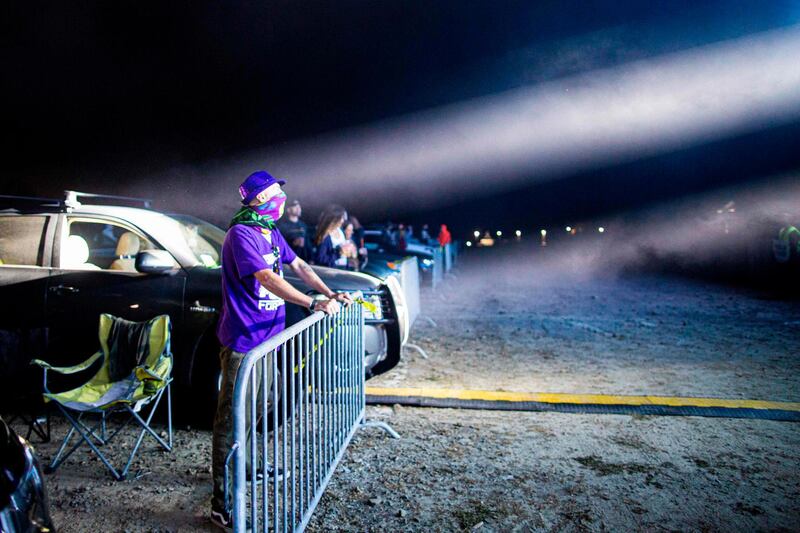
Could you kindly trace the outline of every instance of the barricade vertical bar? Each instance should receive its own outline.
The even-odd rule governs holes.
[[[296,340],[292,338],[290,348],[289,370],[290,374],[290,393],[291,403],[290,408],[291,430],[290,434],[291,466],[290,470],[291,488],[291,512],[292,524],[296,523],[296,484],[297,477],[296,444],[296,429],[295,425],[296,419],[297,398],[296,393],[296,376],[295,372],[296,364]]]
[[[309,345],[309,380],[310,390],[309,405],[310,413],[308,445],[310,449],[309,456],[309,476],[310,480],[308,493],[309,505],[312,494],[316,492],[316,478],[317,474],[316,467],[316,430],[317,426],[316,421],[316,357],[318,342],[316,332],[318,321],[310,329],[309,334],[310,338]]]
[[[340,330],[338,323],[338,317],[332,319],[332,325],[334,340],[330,348],[329,359],[331,363],[329,368],[331,387],[330,403],[331,407],[331,422],[330,426],[331,430],[329,441],[330,453],[330,463],[332,466],[334,460],[337,438],[337,420],[338,416],[337,405],[337,354],[339,346]]]
[[[361,407],[359,399],[359,386],[361,374],[364,374],[364,354],[365,352],[363,338],[363,323],[362,318],[364,313],[362,308],[358,313],[356,317],[357,331],[357,342],[354,347],[355,357],[355,371],[353,380],[354,384],[355,396],[353,401],[356,408],[356,417],[353,424],[358,424],[361,411]]]
[[[286,450],[287,441],[287,437],[286,433],[290,425],[286,413],[286,404],[290,401],[287,394],[286,357],[286,347],[284,344],[281,354],[281,411],[283,422],[281,429],[281,467],[283,470],[283,484],[281,508],[283,519],[283,531],[287,530],[286,518],[288,502],[287,487],[287,479],[289,472]],[[281,471],[276,469],[275,474]]]
[[[337,340],[333,355],[333,359],[335,363],[333,367],[334,389],[334,393],[333,397],[334,403],[334,450],[338,448],[341,434],[340,429],[342,425],[341,420],[341,403],[340,399],[341,389],[341,378],[342,372],[341,351],[343,344],[343,328],[341,324],[343,321],[343,317],[337,316],[336,321],[338,324],[336,327]]]
[[[335,403],[335,373],[336,375],[335,367],[336,365],[335,356],[337,349],[338,337],[337,318],[330,317],[330,341],[327,357],[328,395],[327,394],[329,416],[328,421],[328,437],[326,441],[328,450],[328,462],[326,466],[326,470],[330,468],[335,442],[335,420],[336,416]]]
[[[359,366],[359,384],[360,411],[361,413],[360,420],[362,423],[365,419],[366,401],[364,392],[365,390],[365,376],[363,358],[362,356]],[[361,333],[360,346],[360,352],[362,355],[365,351],[364,324],[364,316],[361,312],[359,322],[359,329]]]
[[[326,316],[326,321],[325,329],[327,337],[325,344],[325,349],[323,359],[324,378],[323,376],[324,386],[323,396],[324,400],[324,431],[323,435],[324,451],[324,466],[326,472],[330,464],[330,437],[331,433],[330,426],[331,413],[330,396],[331,385],[330,378],[330,357],[333,340],[332,335],[332,329],[333,321],[330,316]]]
[[[350,396],[348,403],[350,406],[350,419],[347,423],[352,425],[355,421],[356,415],[356,407],[353,401],[355,397],[354,393],[355,389],[355,381],[353,381],[357,367],[355,363],[356,351],[354,344],[358,334],[355,323],[355,318],[358,313],[354,309],[350,316],[350,382],[349,380]]]
[[[257,443],[256,418],[257,412],[256,408],[257,390],[257,367],[253,366],[250,373],[250,385],[248,397],[250,408],[249,427],[248,427],[250,439],[249,451],[250,455],[250,464],[251,484],[250,488],[251,496],[251,507],[250,514],[252,523],[257,517],[257,481],[255,473],[257,470]],[[253,523],[253,531],[257,531],[257,524]]]
[[[348,390],[349,368],[349,355],[350,327],[349,321],[350,321],[351,310],[348,307],[345,311],[343,330],[343,336],[342,351],[340,356],[342,367],[340,403],[342,411],[342,422],[340,428],[341,436],[341,441],[343,444],[346,437],[346,430],[349,429],[349,394]]]
[[[338,350],[339,333],[339,329],[337,325],[338,317],[331,318],[332,326],[332,342],[330,346],[329,357],[329,374],[330,392],[329,396],[330,414],[330,430],[328,442],[330,462],[332,463],[336,441],[336,420],[337,416],[336,405],[336,379],[337,369],[336,354]]]
[[[350,396],[349,401],[351,410],[351,414],[349,424],[353,424],[356,422],[357,408],[355,401],[356,396],[355,393],[356,387],[355,378],[358,372],[357,358],[359,355],[356,348],[357,347],[356,342],[358,338],[358,331],[356,323],[356,320],[360,310],[354,310],[351,320],[352,331],[351,332],[352,338],[350,352],[350,366],[351,370],[350,377]]]
[[[351,332],[352,338],[350,352],[350,366],[351,370],[350,377],[350,397],[349,401],[351,410],[351,414],[349,424],[353,425],[356,421],[357,411],[357,407],[355,403],[356,394],[355,396],[356,385],[355,380],[358,371],[357,358],[359,355],[356,348],[357,347],[356,342],[358,338],[358,332],[356,323],[356,319],[360,310],[354,310],[351,320],[352,331]]]
[[[268,357],[263,357],[256,366],[260,366],[261,370],[261,402],[262,438],[261,454],[262,458],[261,462],[262,466],[268,463],[268,433],[267,429],[268,421],[268,397],[269,389],[267,377],[268,377]],[[265,533],[269,530],[268,507],[268,476],[262,475],[262,482],[261,515]]]
[[[298,438],[299,454],[299,476],[297,480],[299,492],[298,497],[299,506],[298,510],[301,518],[305,511],[305,493],[304,489],[305,477],[304,465],[305,437],[305,400],[307,389],[304,378],[305,376],[306,361],[304,339],[304,333],[297,337],[299,357],[298,375],[299,383],[299,409],[298,413],[299,419]]]
[[[333,330],[334,320],[329,316],[326,317],[327,325],[328,342],[326,342],[326,351],[324,360],[325,366],[325,392],[324,396],[325,400],[325,436],[324,440],[325,444],[325,468],[326,472],[330,468],[331,446],[331,417],[332,413],[331,396],[331,356],[333,345]]]
[[[278,430],[279,422],[278,411],[279,407],[278,386],[278,372],[277,349],[272,354],[272,374],[273,378],[272,389],[272,418],[273,422],[272,451],[272,466],[277,470],[278,466],[277,462],[279,457],[278,450]],[[273,505],[272,512],[273,520],[272,520],[274,531],[278,532],[279,514],[279,502],[278,475],[272,477],[273,481]]]
[[[313,353],[314,345],[313,341],[314,337],[307,328],[303,333],[304,342],[306,351],[306,386],[304,395],[306,396],[306,468],[309,472],[306,476],[306,509],[311,502],[310,482],[314,471],[314,468],[310,461],[312,448],[309,436],[309,423],[308,419],[311,413],[311,396],[314,392],[314,388],[311,384],[311,366],[314,360],[314,355]],[[309,344],[309,335],[312,341]]]
[[[321,487],[325,466],[325,449],[324,445],[325,439],[325,410],[324,408],[325,382],[324,378],[325,374],[325,355],[326,345],[325,332],[327,328],[327,321],[324,317],[320,324],[319,332],[320,336],[318,363],[318,395],[319,399],[318,412],[318,424],[316,433],[318,434],[319,474],[318,482]]]
[[[234,450],[233,461],[234,459],[233,500],[233,510],[232,515],[237,531],[244,531],[242,524],[246,524],[246,507],[245,503],[246,491],[246,470],[245,451],[242,443],[246,442],[246,419],[241,415],[243,399],[242,394],[235,391],[233,401],[234,421],[234,445],[239,442],[239,446]],[[247,390],[247,379],[248,373],[242,371],[241,367],[237,376],[243,373],[245,383],[241,384]]]
[[[360,424],[360,406],[358,403],[358,381],[362,372],[363,360],[363,353],[360,349],[361,339],[361,332],[358,326],[360,317],[363,315],[363,310],[359,310],[354,317],[355,326],[355,339],[353,347],[353,365],[354,371],[352,379],[353,395],[352,399],[354,411],[354,417],[353,424]]]
[[[324,381],[325,369],[325,358],[326,340],[324,336],[327,326],[327,320],[324,318],[320,321],[319,330],[318,378],[317,386],[318,390],[318,424],[317,429],[319,472],[318,482],[321,487],[324,468],[324,460],[325,418],[324,403],[325,385]]]
[[[344,337],[341,356],[342,364],[342,382],[341,402],[343,413],[343,419],[341,429],[344,440],[346,429],[349,429],[350,416],[349,393],[350,359],[349,354],[349,350],[351,330],[351,318],[352,312],[349,307],[345,309],[345,315],[343,318],[343,337]]]
[[[342,444],[346,436],[346,430],[349,429],[349,393],[348,389],[349,371],[349,356],[350,328],[350,319],[351,311],[348,307],[344,319],[342,352],[340,356],[342,363],[342,376],[341,381],[342,385],[341,398],[340,403],[342,407],[343,415],[342,424],[340,428],[342,436]]]
[[[349,416],[348,391],[349,363],[348,352],[350,308],[346,308],[343,313],[342,323],[342,345],[340,355],[340,387],[341,385],[339,402],[341,407],[342,415],[339,431],[341,436],[339,442],[343,442],[346,436],[344,431],[348,428]]]
[[[341,353],[343,330],[341,325],[343,317],[337,316],[335,320],[336,324],[336,342],[332,359],[335,363],[332,369],[332,375],[334,383],[333,395],[334,413],[334,421],[333,456],[339,444],[341,421],[340,388],[341,366]]]
[[[320,392],[321,386],[321,358],[322,344],[321,329],[324,322],[320,321],[315,324],[315,332],[316,348],[314,360],[315,361],[314,386],[314,433],[315,470],[314,481],[314,493],[316,494],[321,478],[321,396]]]

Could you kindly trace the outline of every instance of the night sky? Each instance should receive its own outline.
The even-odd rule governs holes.
[[[671,1],[667,2],[581,1],[522,2],[426,0],[360,2],[157,2],[4,3],[0,11],[3,22],[2,70],[4,149],[0,193],[53,196],[68,188],[105,193],[138,193],[156,198],[156,208],[185,211],[220,223],[235,200],[236,186],[246,175],[216,176],[170,182],[170,168],[201,168],[253,151],[482,97],[787,27],[800,22],[800,3],[794,1]],[[393,203],[373,203],[351,190],[360,218],[447,222],[462,232],[476,225],[523,226],[604,215],[735,184],[745,184],[800,169],[800,120],[792,119],[661,153],[561,173],[556,176],[479,194],[450,196],[437,189],[438,200],[423,207],[402,197],[402,175],[390,185],[399,195]],[[202,179],[230,182],[231,198],[185,201],[206,186]],[[300,198],[313,208],[325,203],[325,199]],[[335,176],[347,191],[347,176]],[[158,174],[168,176],[156,187]],[[270,171],[270,160],[260,165]]]

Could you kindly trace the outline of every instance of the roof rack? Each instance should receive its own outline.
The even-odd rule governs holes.
[[[122,196],[87,193],[78,191],[66,190],[64,192],[65,196],[64,205],[71,208],[80,206],[81,205],[77,198],[91,198],[103,200],[120,200],[133,203],[141,204],[145,208],[150,208],[154,200],[141,198]]]
[[[11,200],[16,204],[23,204],[44,205],[56,207],[62,206],[65,202],[63,200],[41,197],[34,197],[10,195],[0,195],[0,200]]]

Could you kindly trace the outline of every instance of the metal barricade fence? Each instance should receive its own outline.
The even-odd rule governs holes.
[[[434,250],[432,272],[432,288],[435,290],[442,281],[444,276],[444,256],[442,247],[436,247]]]
[[[402,262],[400,272],[400,283],[404,293],[409,316],[408,327],[411,328],[421,312],[420,295],[420,281],[418,259],[415,257],[409,257]]]
[[[451,244],[446,244],[443,248],[444,263],[445,267],[444,266],[445,273],[449,273],[453,266],[453,261],[452,248]]]
[[[351,438],[359,426],[378,425],[397,437],[393,430],[381,422],[365,422],[364,320],[362,306],[355,304],[332,316],[317,312],[260,345],[245,356],[237,373],[233,397],[234,439],[226,464],[226,481],[230,479],[228,466],[233,458],[232,490],[226,485],[226,497],[232,509],[235,531],[303,531],[306,526]]]

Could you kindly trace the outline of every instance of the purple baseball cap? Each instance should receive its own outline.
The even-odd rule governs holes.
[[[242,204],[249,205],[256,197],[260,193],[270,186],[276,183],[280,184],[281,186],[285,184],[285,180],[278,180],[267,172],[263,171],[257,171],[248,176],[244,182],[239,186],[239,192],[242,198]]]

